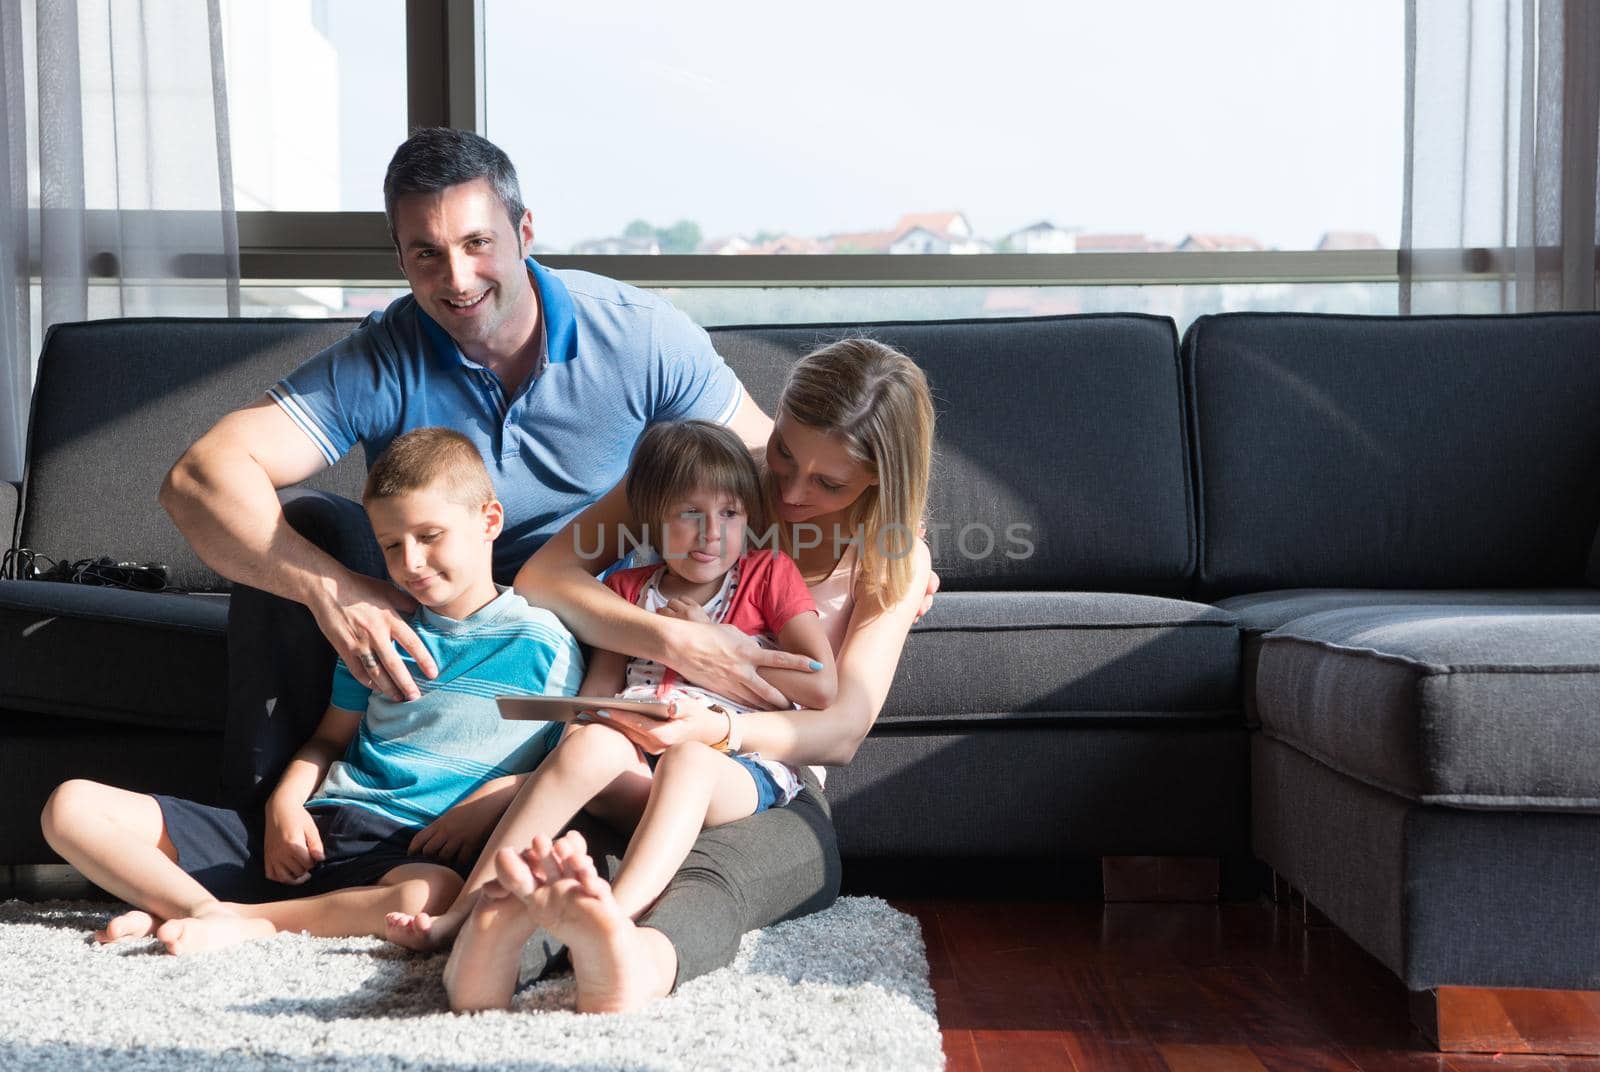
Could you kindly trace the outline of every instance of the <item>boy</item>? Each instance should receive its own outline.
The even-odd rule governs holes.
[[[394,702],[368,688],[372,667],[335,666],[331,702],[318,728],[286,768],[261,817],[75,779],[58,787],[45,806],[41,824],[52,847],[94,883],[135,906],[96,934],[101,941],[154,934],[172,954],[217,948],[287,930],[323,936],[383,935],[388,912],[444,911],[460,891],[463,874],[524,778],[559,739],[560,725],[502,721],[493,699],[499,695],[575,695],[584,667],[576,641],[554,616],[491,580],[492,549],[505,517],[478,451],[464,436],[444,428],[421,428],[397,437],[371,468],[362,497],[392,580],[422,605],[411,626],[440,667],[416,701]]]

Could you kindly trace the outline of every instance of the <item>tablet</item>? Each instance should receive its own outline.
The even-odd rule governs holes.
[[[502,719],[571,722],[581,713],[599,710],[624,711],[663,721],[669,719],[667,702],[624,699],[596,696],[543,696],[539,697],[498,697],[497,702]]]

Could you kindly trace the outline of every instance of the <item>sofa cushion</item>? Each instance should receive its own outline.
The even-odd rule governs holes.
[[[232,319],[124,319],[51,327],[40,358],[29,435],[27,479],[23,491],[19,543],[57,561],[101,557],[167,564],[172,586],[191,591],[221,591],[227,585],[195,556],[155,499],[165,474],[185,449],[226,412],[260,399],[265,389],[312,354],[348,334],[355,323],[349,320]],[[308,483],[347,495],[358,495],[364,470],[357,452]]]
[[[225,711],[227,672],[226,630],[227,596],[141,593],[72,584],[36,581],[0,581],[0,706],[12,717],[58,716],[124,724],[220,732]]]
[[[1265,732],[1343,773],[1402,796],[1425,803],[1494,808],[1600,810],[1600,663],[1600,610],[1590,607],[1464,605],[1350,607],[1300,617],[1263,639],[1256,677],[1256,707]]]
[[[757,402],[772,413],[792,362],[827,341],[862,333],[907,352],[927,374],[938,411],[936,462],[929,506],[930,542],[945,590],[1087,589],[1179,594],[1187,592],[1194,549],[1189,476],[1173,322],[1164,317],[1087,315],[1006,320],[714,329],[711,338]]]
[[[1101,593],[939,593],[929,614],[911,632],[881,718],[882,723],[921,724],[952,731],[985,723],[1061,722],[1100,718],[1119,720],[1223,720],[1238,725],[1238,638],[1231,616],[1211,606],[1158,597]]]
[[[1199,318],[1187,331],[1183,347],[1199,488],[1201,593],[1210,596],[1310,586],[1390,588],[1542,587],[1582,585],[1600,513],[1600,335],[1600,314],[1434,317],[1367,317],[1290,314],[1229,314]]]
[[[1217,605],[1235,616],[1242,635],[1243,706],[1247,724],[1258,725],[1254,686],[1263,636],[1298,618],[1323,611],[1353,607],[1371,607],[1401,605],[1560,606],[1588,607],[1600,612],[1600,589],[1581,588],[1518,590],[1484,589],[1418,590],[1334,589],[1289,589],[1246,594],[1218,600]]]

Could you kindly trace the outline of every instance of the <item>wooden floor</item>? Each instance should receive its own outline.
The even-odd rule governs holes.
[[[1199,1072],[1279,1070],[1345,1072],[1600,1069],[1600,1059],[1501,1055],[1438,1055],[1409,1023],[1406,991],[1395,977],[1331,926],[1304,927],[1299,911],[1266,902],[1212,905],[892,899],[922,923],[950,1072],[1020,1072],[1028,1069]]]
[[[1025,1072],[1030,1069],[1126,1072],[1474,1072],[1500,1070],[1600,1072],[1600,1058],[1438,1055],[1409,1023],[1406,992],[1395,976],[1325,922],[1306,926],[1301,910],[1267,901],[1217,904],[1104,904],[1090,900],[891,899],[892,904],[920,919],[950,1072]],[[0,868],[0,895],[32,900],[94,896],[97,892],[67,867]]]

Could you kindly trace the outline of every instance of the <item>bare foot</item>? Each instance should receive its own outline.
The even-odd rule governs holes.
[[[442,976],[452,1010],[458,1012],[508,1008],[515,990],[523,945],[540,926],[538,916],[520,900],[509,895],[496,879],[480,889],[480,895],[459,931]]]
[[[390,941],[407,948],[424,952],[433,952],[447,947],[460,930],[473,905],[469,902],[437,917],[424,912],[414,915],[398,912],[388,913],[386,917],[386,937]]]
[[[219,949],[249,941],[272,936],[277,930],[269,920],[237,916],[223,906],[217,906],[198,916],[167,920],[155,933],[170,954],[182,955]]]
[[[625,1012],[668,994],[676,973],[676,954],[660,933],[638,927],[615,902],[610,884],[598,874],[581,834],[569,832],[541,859],[531,849],[523,854],[520,868],[497,856],[497,872],[510,893],[524,901],[552,936],[567,945],[577,984],[577,1009],[581,1012]],[[533,883],[521,882],[524,872]]]
[[[143,911],[135,909],[117,916],[110,920],[103,929],[95,932],[94,940],[103,944],[125,939],[148,937],[156,927],[156,922],[151,915]]]

